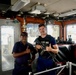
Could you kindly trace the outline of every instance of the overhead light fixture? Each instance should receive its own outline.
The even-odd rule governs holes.
[[[59,15],[59,17],[63,17],[72,15],[76,14],[76,10],[73,10],[66,12]]]
[[[37,4],[33,6],[30,13],[38,14],[46,12],[45,6],[40,4]]]
[[[34,10],[30,12],[30,13],[34,14],[32,13],[37,14],[41,14],[40,10]]]
[[[46,12],[43,14],[48,14],[46,15],[50,14],[50,12]]]
[[[30,3],[30,0],[19,0],[12,6],[11,10],[14,11],[19,11],[21,8]]]

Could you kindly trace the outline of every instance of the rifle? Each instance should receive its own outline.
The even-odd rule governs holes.
[[[47,52],[49,56],[48,55],[47,59],[51,58],[55,61],[54,62],[58,61],[57,62],[59,61],[56,59],[56,54],[52,53],[53,52],[46,51],[46,46],[49,46],[49,43],[45,44],[47,43],[42,42],[42,44],[38,39],[34,42],[36,42],[36,45],[41,45],[42,47],[43,48],[39,50],[40,55],[43,56],[44,53]]]

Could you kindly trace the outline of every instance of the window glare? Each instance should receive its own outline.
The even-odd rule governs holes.
[[[13,69],[14,61],[14,60],[11,53],[12,53],[12,49],[14,44],[14,27],[12,26],[1,26],[1,48],[2,62],[2,71],[5,71]]]
[[[71,25],[67,25],[67,30],[66,28],[67,32],[67,39],[68,41],[68,36],[71,35],[72,40],[75,44],[76,42],[76,24],[69,24]]]
[[[48,34],[53,36],[53,38],[54,36],[56,40],[59,36],[59,25],[47,25],[47,32]]]
[[[28,42],[32,43],[33,45],[34,41],[39,34],[38,27],[39,24],[28,23],[26,29],[26,30],[28,33]]]

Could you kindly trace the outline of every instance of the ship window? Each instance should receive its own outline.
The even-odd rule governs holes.
[[[33,44],[35,39],[37,39],[35,38],[39,36],[38,26],[39,24],[28,23],[26,29],[26,30],[28,34],[28,42],[32,43]]]
[[[1,54],[2,60],[1,58],[2,62],[2,71],[5,71],[13,69],[13,66],[14,62],[12,54],[12,50],[14,43],[14,27],[12,26],[1,26]]]
[[[69,26],[68,24],[66,28],[67,32],[67,39],[68,41],[68,36],[71,35],[72,40],[75,44],[76,42],[76,24],[70,24]]]
[[[52,25],[48,24],[47,27],[47,33],[53,36],[53,38],[54,36],[56,40],[58,38],[60,34],[59,35],[60,31],[59,33],[60,28],[59,30],[59,25]]]

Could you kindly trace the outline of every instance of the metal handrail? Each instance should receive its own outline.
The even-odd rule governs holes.
[[[76,64],[71,62],[67,62],[66,65],[61,66],[50,69],[47,70],[47,69],[44,71],[38,72],[33,74],[36,75],[40,74],[51,71],[61,68],[62,68],[57,75],[59,75],[65,67],[69,68],[69,75],[72,75],[72,66],[76,66]]]
[[[54,70],[65,67],[67,66],[65,65],[62,66],[50,69],[43,71],[36,73],[33,74],[35,75],[41,74],[47,72]]]

